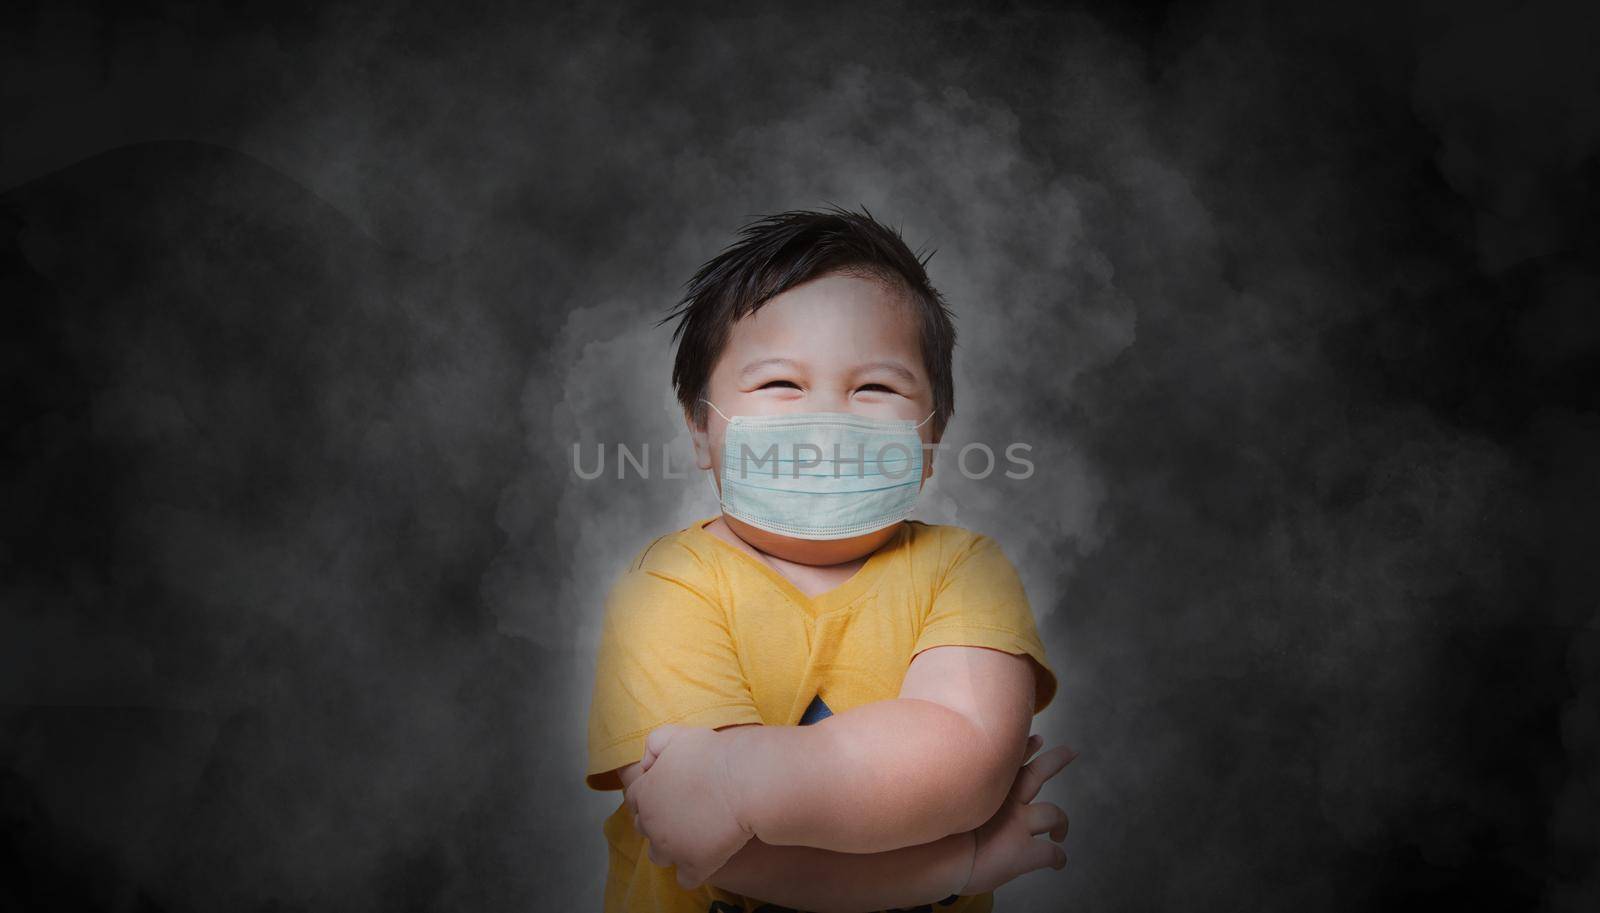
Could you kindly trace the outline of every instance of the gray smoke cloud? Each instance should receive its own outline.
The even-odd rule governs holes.
[[[1427,899],[1587,910],[1600,887],[1593,864],[1599,583],[1590,559],[1596,487],[1594,180],[1600,122],[1583,102],[1599,75],[1584,17],[1553,4],[1300,12],[1224,3],[1201,10],[838,8],[747,5],[732,17],[644,7],[552,10],[335,5],[237,20],[209,10],[38,9],[11,21],[0,71],[12,86],[0,168],[6,223],[6,464],[0,568],[0,810],[9,825],[0,899],[22,907],[588,909],[599,906],[607,857],[599,823],[621,798],[581,784],[593,655],[605,588],[645,543],[717,509],[706,478],[661,479],[661,446],[686,470],[690,449],[671,389],[668,312],[689,275],[753,215],[833,203],[869,209],[933,255],[929,274],[957,311],[957,412],[946,441],[1031,444],[1032,478],[965,478],[946,453],[918,515],[991,533],[1019,566],[1062,686],[1035,730],[1084,753],[1045,793],[1072,814],[1068,869],[1029,875],[997,892],[1001,909],[1347,909]],[[572,449],[649,446],[652,478],[578,477]]]

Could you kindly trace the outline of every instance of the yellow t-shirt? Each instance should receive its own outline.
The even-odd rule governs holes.
[[[621,790],[615,770],[641,759],[647,733],[666,724],[714,728],[735,724],[798,725],[872,702],[897,698],[906,670],[916,653],[938,645],[975,645],[1030,656],[1036,661],[1036,714],[1050,703],[1057,687],[1017,572],[992,539],[960,528],[909,521],[842,586],[810,598],[767,564],[704,529],[710,518],[652,541],[615,584],[606,603],[588,730],[587,786],[597,790]],[[602,827],[609,846],[609,869],[604,894],[604,913],[728,913],[787,910],[705,884],[688,892],[677,885],[674,869],[652,864],[621,800]],[[993,893],[947,898],[925,909],[948,913],[982,913],[992,908]]]

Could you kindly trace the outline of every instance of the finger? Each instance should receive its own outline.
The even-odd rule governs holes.
[[[624,789],[624,802],[631,811],[637,816],[638,810],[638,796],[637,779],[635,782]]]
[[[692,890],[700,885],[704,879],[695,875],[690,871],[681,866],[677,870],[677,881],[681,888],[688,890]]]
[[[1045,843],[1042,841],[1036,840],[1032,842],[1047,849],[1049,861],[1044,863],[1057,870],[1064,868],[1067,862],[1067,856],[1066,852],[1062,847],[1049,843]]]
[[[664,858],[658,853],[653,842],[646,841],[647,855],[651,863],[660,866],[665,866]]]
[[[642,834],[642,830],[639,823],[639,817],[636,811],[631,817],[633,825],[636,831]]]
[[[653,759],[659,756],[674,736],[679,727],[675,725],[669,724],[653,729],[647,736],[645,746],[645,753]]]
[[[1057,774],[1072,760],[1078,756],[1077,752],[1068,746],[1060,745],[1040,755],[1021,769],[1014,783],[1011,796],[1014,800],[1025,803],[1031,802],[1046,781]]]
[[[1015,779],[1009,797],[1013,801],[1025,804],[1033,800],[1045,782],[1062,768],[1068,760],[1065,747],[1059,746],[1035,758],[1020,769]]]
[[[1053,841],[1060,842],[1065,839],[1069,825],[1068,815],[1060,807],[1048,802],[1036,802],[1025,807],[1023,816],[1030,834],[1036,836],[1048,832]]]
[[[1026,741],[1024,755],[1019,763],[1026,763],[1043,745],[1043,737],[1036,734],[1031,734]]]
[[[1069,763],[1080,755],[1076,750],[1066,745],[1059,745],[1031,759],[1027,767],[1030,775],[1037,778],[1040,785],[1058,773]]]
[[[1027,840],[1026,846],[1020,848],[1011,856],[1011,864],[1016,867],[1017,876],[1048,867],[1059,869],[1065,864],[1065,852],[1062,847],[1041,839],[1036,838]]]
[[[649,771],[650,766],[655,762],[656,754],[647,744],[640,760],[640,769],[641,773]]]

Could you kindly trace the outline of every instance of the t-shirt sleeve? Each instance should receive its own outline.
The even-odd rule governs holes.
[[[641,759],[646,736],[652,729],[669,724],[715,728],[733,723],[763,723],[739,660],[726,613],[717,596],[712,574],[681,546],[658,542],[618,580],[607,597],[597,655],[596,674],[588,724],[587,786],[600,791],[623,788],[614,770]]]
[[[1055,673],[1048,661],[1020,577],[997,543],[987,536],[976,535],[960,545],[949,562],[936,591],[930,612],[921,627],[912,655],[934,646],[965,645],[985,647],[1031,657],[1035,662],[1036,693],[1035,714],[1050,704],[1058,687]]]

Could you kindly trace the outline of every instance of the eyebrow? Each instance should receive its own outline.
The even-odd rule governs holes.
[[[750,362],[741,369],[739,377],[743,379],[763,368],[771,366],[783,366],[792,369],[797,369],[796,363],[789,359],[780,357],[769,357]]]
[[[859,366],[858,373],[864,373],[874,370],[882,370],[893,374],[909,384],[917,383],[917,377],[909,370],[898,362],[881,361]]]
[[[915,374],[898,362],[890,361],[877,361],[858,366],[854,373],[861,374],[876,370],[886,371],[909,384],[916,384],[918,380]],[[746,379],[762,369],[770,367],[784,367],[794,370],[799,370],[798,364],[791,359],[780,357],[770,357],[756,360],[745,365],[739,372],[740,379]]]

